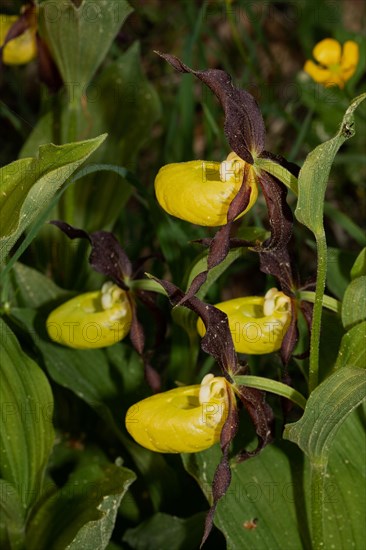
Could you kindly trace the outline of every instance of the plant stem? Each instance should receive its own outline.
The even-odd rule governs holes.
[[[310,481],[311,497],[311,531],[313,550],[324,550],[323,512],[324,508],[325,492],[325,481],[326,467],[324,463],[315,461],[311,463]]]
[[[317,252],[317,276],[315,296],[310,345],[309,379],[309,394],[317,387],[318,383],[319,359],[319,349],[322,311],[327,269],[327,247],[324,229],[321,233],[316,234]]]

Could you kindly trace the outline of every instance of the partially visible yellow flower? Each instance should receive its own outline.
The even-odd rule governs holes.
[[[227,314],[230,331],[232,335],[234,346],[237,352],[249,354],[266,354],[279,350],[283,339],[291,320],[290,298],[275,288],[271,288],[264,297],[254,296],[234,299],[219,303],[214,306]],[[197,330],[202,337],[206,331],[203,323],[200,318],[197,323]]]
[[[76,349],[94,349],[110,346],[123,339],[129,333],[132,317],[132,310],[126,292],[111,282],[106,282],[100,291],[95,291],[82,294],[66,302],[51,312],[46,322],[47,330],[50,338],[57,343]]]
[[[222,427],[228,415],[229,403],[229,392],[234,392],[225,378],[208,374],[203,378],[201,385],[185,386],[151,396],[137,403],[128,409],[125,421],[127,430],[136,442],[146,448],[156,452],[169,453],[187,453],[198,452],[208,448],[219,441]]]
[[[3,63],[9,65],[15,65],[24,64],[29,62],[36,57],[37,53],[36,32],[36,26],[27,28],[22,34],[11,40],[6,44],[3,50]],[[4,44],[7,34],[10,29],[18,20],[18,16],[12,16],[0,14],[0,47]]]
[[[202,226],[219,226],[227,224],[227,215],[230,203],[238,192],[242,183],[245,163],[236,153],[230,153],[225,161],[221,163],[201,160],[169,164],[161,168],[155,180],[155,190],[157,199],[161,207],[168,213],[183,220]],[[245,210],[240,216],[244,215],[254,204],[258,196],[257,179],[253,167],[249,165],[247,184],[251,189],[249,204]]]
[[[336,39],[326,38],[319,42],[313,49],[313,56],[318,63],[317,64],[310,60],[306,61],[304,69],[315,81],[322,84],[327,87],[336,85],[343,89],[346,82],[352,77],[356,70],[359,59],[359,47],[357,43],[350,40],[345,42],[343,46],[343,51],[341,45]]]

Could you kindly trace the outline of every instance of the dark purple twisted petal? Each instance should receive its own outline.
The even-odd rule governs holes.
[[[229,460],[229,455],[230,445],[234,438],[237,432],[239,424],[239,420],[237,407],[235,397],[230,391],[228,394],[229,403],[228,410],[228,416],[221,431],[220,440],[220,444],[222,452],[222,457],[220,462],[215,471],[212,487],[213,503],[206,517],[204,532],[200,547],[201,548],[207,539],[212,529],[214,516],[218,501],[225,495],[230,485],[231,479],[231,470]]]
[[[291,299],[291,319],[290,324],[282,341],[281,349],[280,351],[282,363],[287,366],[295,348],[298,340],[299,334],[297,323],[297,311],[295,301],[294,299]]]
[[[265,401],[265,392],[254,388],[250,388],[243,385],[238,387],[240,398],[252,421],[258,437],[258,444],[256,449],[252,451],[247,451],[245,450],[239,453],[236,458],[240,462],[257,455],[266,445],[272,441],[274,428],[274,417],[272,409]]]
[[[231,76],[222,70],[214,69],[199,71],[195,71],[186,65],[176,57],[172,55],[156,52],[159,55],[174,67],[178,71],[184,73],[190,73],[198,78],[209,87],[219,100],[223,108],[225,115],[224,131],[232,150],[241,158],[250,164],[253,164],[253,153],[258,155],[264,150],[265,134],[265,128],[263,118],[257,103],[253,96],[246,91],[236,88],[232,82]]]
[[[126,291],[128,288],[124,281],[125,277],[131,277],[132,271],[132,266],[128,257],[116,238],[112,233],[104,231],[95,232],[90,234],[81,229],[75,228],[63,221],[51,221],[50,223],[56,226],[60,229],[71,239],[79,238],[86,239],[91,243],[92,249],[89,258],[89,263],[94,270],[101,273],[110,278],[119,286]]]
[[[258,180],[262,189],[266,202],[268,211],[271,234],[270,238],[259,247],[255,249],[260,255],[260,267],[262,272],[274,276],[279,280],[282,290],[287,293],[292,294],[295,285],[292,261],[289,253],[288,246],[292,235],[293,223],[293,217],[292,212],[286,201],[287,194],[287,190],[286,186],[276,178],[268,173],[262,170],[258,176]]]

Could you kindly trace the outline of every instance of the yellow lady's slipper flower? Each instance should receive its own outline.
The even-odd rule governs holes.
[[[139,402],[128,409],[125,421],[127,430],[136,442],[144,447],[153,451],[165,453],[187,453],[198,452],[208,448],[219,441],[222,427],[228,415],[229,401],[229,392],[233,391],[225,378],[208,374],[203,379],[200,385],[185,386],[151,396]]]
[[[37,53],[36,30],[36,27],[29,27],[21,34],[4,45],[3,54],[3,63],[9,65],[15,65],[26,64],[36,57]],[[18,16],[12,16],[0,14],[0,48],[3,45],[9,30],[18,20]]]
[[[132,317],[131,307],[126,292],[111,282],[106,282],[100,291],[95,291],[82,294],[66,302],[51,312],[46,323],[49,336],[53,341],[72,348],[83,349],[94,349],[110,346],[123,339],[129,333]]]
[[[234,299],[216,304],[215,307],[226,313],[228,317],[229,327],[233,338],[234,346],[237,352],[249,354],[265,354],[280,350],[283,338],[290,324],[291,318],[290,298],[275,288],[271,288],[264,297],[254,296]],[[197,329],[201,337],[205,335],[205,328],[203,323],[200,318],[197,323]]]
[[[201,160],[169,164],[161,168],[155,180],[155,190],[157,199],[161,207],[169,214],[186,221],[203,226],[221,226],[227,223],[227,215],[230,204],[242,185],[245,162],[236,153],[230,153],[225,161],[221,163]],[[258,196],[257,179],[253,168],[250,164],[247,184],[251,189],[249,204],[240,216],[244,215],[254,204]]]
[[[336,85],[343,89],[346,82],[352,77],[356,70],[359,59],[359,47],[357,43],[350,40],[345,42],[343,46],[343,51],[341,44],[336,40],[330,38],[326,38],[319,42],[313,49],[313,55],[318,64],[310,60],[306,61],[304,69],[315,81],[322,84],[327,87]]]

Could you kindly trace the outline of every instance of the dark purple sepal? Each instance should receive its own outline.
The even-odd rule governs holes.
[[[258,176],[258,180],[262,189],[267,205],[271,235],[263,244],[255,249],[260,254],[260,267],[261,271],[277,278],[281,285],[282,290],[291,295],[296,285],[294,272],[290,255],[288,248],[292,234],[293,224],[293,217],[292,212],[286,201],[287,194],[287,190],[286,186],[276,178],[268,173],[262,170]]]
[[[184,300],[185,296],[184,292],[171,282],[153,277],[151,277],[164,288],[173,306],[177,306],[183,302],[183,306],[193,311],[200,316],[206,328],[206,332],[201,341],[201,346],[202,350],[209,354],[216,360],[220,367],[224,376],[228,381],[232,382],[231,374],[236,374],[240,367],[238,361],[228,324],[227,315],[212,305],[206,304],[194,296]]]
[[[246,91],[236,88],[232,82],[231,76],[222,70],[214,69],[199,71],[195,71],[186,65],[176,57],[172,55],[156,52],[159,55],[174,67],[178,71],[182,73],[189,73],[194,75],[210,88],[219,100],[223,108],[225,115],[224,131],[232,150],[241,158],[250,164],[253,164],[253,158],[252,153],[260,154],[264,150],[265,134],[265,128],[263,118],[257,103],[253,96]]]
[[[265,392],[254,388],[250,388],[243,385],[238,387],[240,398],[250,417],[255,428],[258,439],[258,444],[255,450],[251,451],[243,450],[236,457],[237,461],[241,462],[255,456],[268,444],[273,440],[274,424],[274,417],[272,409],[265,401]]]
[[[237,432],[239,424],[239,420],[237,406],[235,396],[229,391],[228,396],[229,403],[228,408],[228,416],[223,426],[220,437],[220,444],[222,452],[221,460],[215,471],[212,486],[212,491],[213,503],[206,517],[203,537],[200,545],[200,549],[206,541],[212,529],[214,516],[218,501],[225,495],[230,485],[231,479],[231,470],[229,460],[229,455],[230,445],[234,438]]]
[[[143,361],[145,378],[148,384],[154,393],[161,391],[161,381],[160,376],[154,368],[150,364],[148,355],[145,352],[145,336],[143,327],[138,319],[136,311],[136,305],[132,298],[129,299],[132,312],[132,320],[129,335],[133,346]]]
[[[295,348],[298,340],[299,334],[297,323],[297,314],[296,303],[294,299],[291,299],[291,319],[290,324],[283,339],[280,352],[282,363],[287,366]]]
[[[304,301],[300,301],[299,307],[305,319],[307,325],[309,337],[309,341],[307,349],[303,353],[294,355],[295,358],[302,360],[308,358],[310,354],[310,338],[312,325],[313,309],[313,304],[309,302]]]
[[[89,258],[89,263],[94,270],[110,278],[120,287],[125,290],[128,290],[128,287],[123,279],[130,278],[132,273],[132,267],[129,259],[116,238],[112,233],[104,231],[98,231],[90,234],[81,229],[75,228],[65,222],[59,221],[51,221],[50,223],[56,226],[64,232],[70,239],[81,238],[86,239],[91,243],[92,249]]]
[[[156,329],[154,349],[161,345],[165,337],[167,325],[165,316],[162,311],[158,306],[156,302],[156,293],[146,291],[139,289],[134,290],[134,294],[149,310],[151,314],[154,319],[154,326]]]

